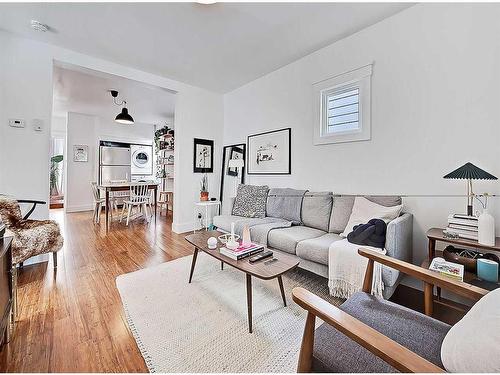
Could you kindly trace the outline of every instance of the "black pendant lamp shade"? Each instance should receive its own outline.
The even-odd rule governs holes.
[[[444,176],[445,179],[457,179],[478,180],[497,180],[497,177],[494,176],[469,162],[455,170]]]
[[[116,116],[115,121],[122,124],[134,124],[134,120],[130,114],[128,113],[128,109],[125,107],[123,107],[121,113],[120,113]]]
[[[134,120],[130,114],[128,113],[128,109],[125,107],[127,103],[125,100],[121,100],[121,102],[118,102],[117,99],[119,92],[115,90],[109,90],[110,93],[113,98],[113,103],[118,106],[123,106],[121,113],[120,113],[116,116],[115,121],[122,124],[134,124]]]

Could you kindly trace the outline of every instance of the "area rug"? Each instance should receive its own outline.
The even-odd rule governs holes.
[[[253,334],[248,333],[245,274],[227,265],[221,271],[219,262],[205,253],[199,253],[192,282],[188,285],[188,278],[192,257],[185,257],[150,268],[119,276],[116,281],[121,297],[128,324],[150,372],[202,372],[206,373],[227,372],[239,372],[254,373],[277,372],[284,373],[296,371],[299,350],[306,316],[306,312],[292,301],[291,294],[292,287],[301,286],[337,305],[343,301],[329,297],[327,280],[309,272],[298,269],[287,273],[283,278],[288,307],[283,306],[277,280],[262,281],[253,277]]]

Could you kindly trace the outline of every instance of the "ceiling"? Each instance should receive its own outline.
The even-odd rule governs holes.
[[[227,92],[296,60],[308,54],[409,7],[411,3],[218,3],[207,5],[191,3],[0,3],[0,28],[30,38],[53,44],[198,86],[218,92]],[[32,30],[29,22],[33,19],[48,24],[51,29],[44,33]]]
[[[113,99],[108,90],[113,89],[119,91],[119,99],[126,99],[129,112],[137,123],[156,124],[163,124],[174,116],[175,94],[161,88],[152,86],[125,78],[86,69],[69,69],[65,67],[55,66],[53,80],[54,84],[53,91],[53,117],[64,117],[68,111],[99,116],[113,121],[122,108],[113,104]]]

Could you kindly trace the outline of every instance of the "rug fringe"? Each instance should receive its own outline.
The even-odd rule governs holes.
[[[125,303],[123,303],[124,313],[125,311],[125,317],[130,330],[136,342],[142,356],[150,373],[155,373],[157,372],[152,361],[152,359],[147,350],[138,332],[132,319],[129,314],[127,307]]]

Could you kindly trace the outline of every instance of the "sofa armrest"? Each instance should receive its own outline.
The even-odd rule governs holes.
[[[387,225],[386,242],[385,248],[386,246],[387,255],[394,258],[405,261],[410,262],[412,261],[412,245],[413,223],[413,215],[408,213],[404,213],[397,218],[393,220]]]

